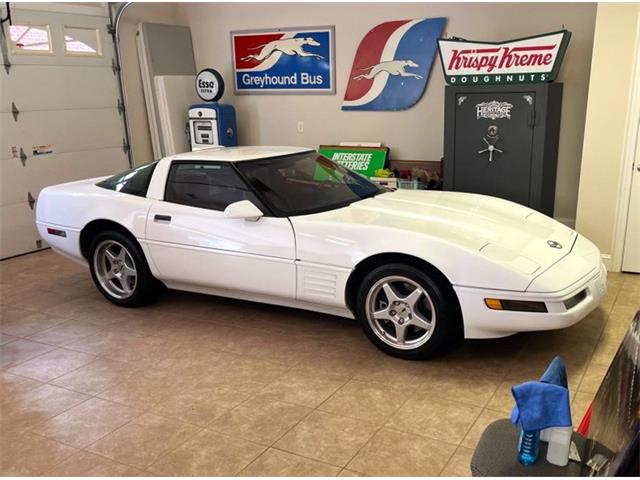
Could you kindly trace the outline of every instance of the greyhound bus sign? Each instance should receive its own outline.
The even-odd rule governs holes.
[[[551,82],[556,78],[571,35],[567,29],[555,32],[498,43],[469,41],[457,38],[439,39],[438,43],[442,65],[447,83],[453,85],[540,83]]]
[[[287,28],[268,30],[236,31],[231,33],[232,55],[233,60],[235,93],[319,93],[330,94],[335,93],[334,72],[334,26],[319,27]]]

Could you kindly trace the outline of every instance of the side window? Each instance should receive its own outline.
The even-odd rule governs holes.
[[[98,29],[66,26],[63,29],[65,44],[65,51],[67,55],[92,56],[102,56],[102,48],[100,38],[100,32]]]
[[[262,205],[233,168],[227,164],[218,164],[210,162],[197,163],[174,163],[170,169],[165,192],[165,201],[180,204],[219,211],[223,211],[229,204],[243,200],[249,200],[264,211]]]
[[[146,196],[153,172],[158,162],[154,162],[116,175],[100,182],[95,185],[107,189],[143,197]]]
[[[31,55],[49,55],[53,54],[50,31],[49,25],[14,25],[9,26],[12,54]]]

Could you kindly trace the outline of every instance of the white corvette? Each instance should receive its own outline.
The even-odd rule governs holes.
[[[459,338],[495,338],[518,332],[562,328],[573,324],[595,309],[606,291],[606,273],[595,245],[566,226],[529,208],[493,197],[453,192],[385,190],[313,151],[297,148],[269,147],[215,148],[173,156],[106,179],[98,178],[49,187],[41,192],[37,206],[37,224],[41,235],[57,252],[89,266],[95,285],[107,299],[120,306],[137,306],[149,302],[162,283],[170,288],[302,308],[357,319],[372,342],[387,353],[406,358],[423,358],[434,354]]]

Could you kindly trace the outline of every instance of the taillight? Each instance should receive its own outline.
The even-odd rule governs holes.
[[[48,227],[47,229],[47,233],[53,235],[62,237],[66,237],[67,236],[65,231],[53,228]]]

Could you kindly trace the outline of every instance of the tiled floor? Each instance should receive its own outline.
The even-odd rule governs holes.
[[[0,367],[0,471],[5,475],[329,475],[468,475],[471,453],[484,427],[493,420],[506,417],[512,405],[510,387],[517,382],[538,377],[554,354],[561,354],[568,364],[576,425],[592,397],[640,301],[640,276],[610,274],[610,292],[602,306],[578,325],[562,331],[522,334],[501,340],[468,341],[452,353],[430,362],[406,362],[384,355],[371,346],[354,322],[307,312],[170,291],[156,305],[141,309],[123,309],[112,306],[97,293],[86,270],[47,251],[0,263],[1,280]]]

